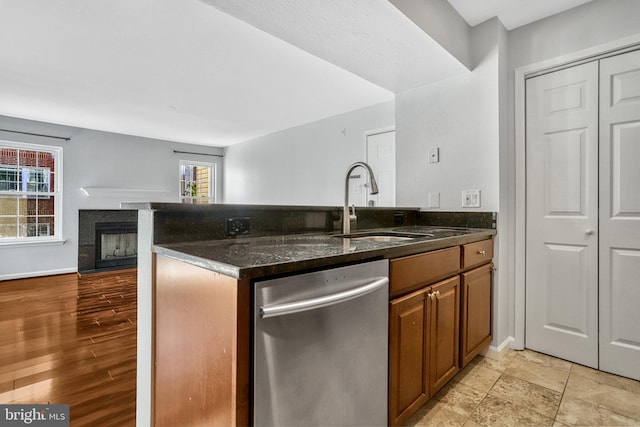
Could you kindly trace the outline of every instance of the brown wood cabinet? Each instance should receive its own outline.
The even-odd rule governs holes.
[[[474,357],[488,346],[492,340],[492,314],[491,293],[493,264],[490,263],[462,274],[461,342],[460,363],[461,368],[467,365]]]
[[[154,259],[155,270],[153,295],[154,301],[154,329],[163,333],[154,333],[154,365],[152,422],[153,426],[184,426],[189,425],[226,426],[245,426],[250,424],[250,309],[250,289],[248,281],[235,279],[173,259],[157,255]]]
[[[459,271],[460,267],[460,246],[456,246],[448,248],[404,257],[391,260],[390,265],[390,296],[402,295],[408,292],[422,288],[427,284],[433,283],[451,276]]]
[[[458,275],[419,290],[391,302],[390,312],[389,385],[389,425],[399,425],[407,419],[459,371],[459,314],[460,280]]]
[[[429,393],[431,397],[459,371],[459,330],[460,308],[460,278],[456,276],[438,283],[431,288],[430,315],[430,335],[428,340],[430,361]]]
[[[390,263],[389,373],[389,425],[400,425],[412,415],[479,353],[490,345],[492,337],[491,303],[493,240],[489,239],[450,248],[394,259]]]
[[[462,268],[466,269],[488,263],[493,259],[493,239],[485,240],[463,245],[462,248]]]
[[[251,424],[251,282],[248,278],[239,280],[160,255],[153,255],[154,336],[153,349],[154,362],[152,424],[158,426],[189,425],[237,426]],[[491,302],[493,239],[476,242],[390,260],[389,357],[389,425],[401,425],[454,376],[465,365],[491,342]]]
[[[423,289],[391,302],[389,328],[390,337],[389,346],[389,425],[398,425],[424,404],[429,399],[429,391],[428,323],[428,290]]]

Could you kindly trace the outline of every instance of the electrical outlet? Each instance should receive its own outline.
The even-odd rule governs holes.
[[[480,190],[462,190],[462,208],[477,208],[481,206],[480,199]]]
[[[406,214],[404,213],[394,213],[394,218],[393,218],[395,227],[396,226],[400,226],[405,225],[406,221]]]
[[[249,234],[250,230],[250,217],[240,217],[238,218],[226,218],[225,231],[227,236],[231,236],[244,235]]]

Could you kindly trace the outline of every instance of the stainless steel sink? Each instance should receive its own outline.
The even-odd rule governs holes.
[[[473,230],[469,229],[450,227],[416,226],[412,226],[388,231],[377,231],[373,230],[369,231],[356,231],[351,233],[334,235],[334,236],[357,241],[390,242],[395,242],[406,241],[420,238],[437,239],[459,236],[473,232]]]
[[[370,235],[372,236],[350,237],[346,237],[352,240],[360,241],[364,240],[368,241],[383,242],[389,242],[402,241],[411,240],[415,237],[395,236]]]
[[[388,242],[406,241],[422,237],[431,237],[431,235],[425,233],[423,234],[395,232],[357,232],[353,233],[335,235],[335,237],[339,237],[352,240],[361,241]]]

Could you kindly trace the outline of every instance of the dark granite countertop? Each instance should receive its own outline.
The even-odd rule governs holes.
[[[393,258],[484,240],[496,234],[494,229],[451,228],[432,226],[406,226],[380,229],[360,230],[356,232],[386,232],[421,233],[426,235],[407,240],[385,242],[349,239],[326,233],[320,234],[300,234],[260,237],[250,237],[154,245],[154,249],[156,253],[208,269],[238,279],[251,279],[298,272],[376,259]]]

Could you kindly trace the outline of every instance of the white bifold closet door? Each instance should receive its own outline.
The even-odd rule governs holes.
[[[640,50],[600,60],[600,204],[599,275],[600,369],[640,380]]]
[[[527,170],[526,287],[526,347],[595,368],[598,366],[598,232],[598,63],[593,62],[527,80],[526,141]]]
[[[640,380],[640,51],[633,51],[528,79],[526,89],[527,223],[526,230],[526,347],[578,363]]]

